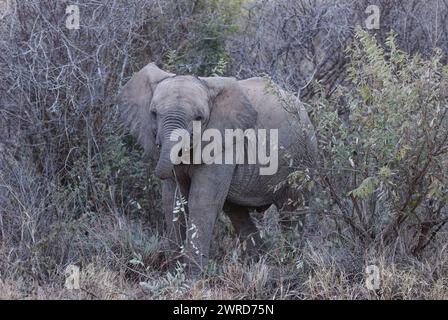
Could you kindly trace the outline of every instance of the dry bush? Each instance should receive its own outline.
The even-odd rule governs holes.
[[[308,99],[316,92],[313,84],[317,81],[324,85],[329,96],[339,84],[345,83],[347,60],[344,51],[352,40],[357,25],[365,26],[365,20],[370,15],[364,12],[369,5],[377,5],[380,10],[380,29],[371,31],[382,44],[390,30],[396,30],[399,47],[411,54],[420,53],[427,57],[434,53],[434,48],[442,48],[444,52],[448,52],[448,25],[446,21],[448,14],[448,4],[441,0],[422,1],[418,0],[400,0],[356,1],[352,0],[328,1],[315,0],[303,1],[287,0],[281,1],[261,0],[247,3],[243,7],[242,31],[227,44],[232,58],[231,73],[244,77],[263,74],[267,74],[276,82],[288,89],[298,93],[304,99]]]
[[[1,276],[22,276],[39,282],[60,276],[68,263],[88,263],[94,256],[102,256],[110,267],[126,265],[134,254],[145,255],[146,246],[151,243],[150,238],[156,231],[151,232],[147,226],[161,224],[158,213],[158,183],[152,176],[146,160],[141,158],[141,151],[124,132],[117,121],[114,106],[116,93],[132,71],[137,70],[151,59],[151,55],[143,51],[156,29],[147,34],[145,27],[150,21],[156,4],[152,1],[111,1],[101,2],[79,1],[81,25],[79,30],[68,30],[65,24],[67,16],[65,12],[68,2],[36,1],[17,2],[2,22],[0,70],[2,75],[0,86],[0,124],[2,153],[0,157],[0,243],[11,250],[1,260]],[[133,221],[137,216],[143,226],[136,229]],[[141,213],[148,213],[149,217],[142,217]]]

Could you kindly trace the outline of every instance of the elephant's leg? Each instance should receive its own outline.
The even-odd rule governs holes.
[[[187,212],[183,213],[182,212],[174,213],[175,201],[175,195],[176,185],[175,181],[169,179],[167,180],[162,180],[162,204],[165,218],[166,230],[166,237],[169,243],[169,249],[172,251],[179,251],[179,249],[182,245],[185,239],[185,234],[186,218]]]
[[[189,218],[187,226],[186,245],[186,257],[190,273],[196,274],[204,270],[207,265],[209,254],[210,244],[217,215],[223,208],[224,203],[228,193],[235,166],[233,165],[213,165],[199,166],[195,169],[191,182],[189,197]]]
[[[230,219],[235,230],[243,246],[243,250],[249,254],[249,256],[256,256],[260,248],[261,248],[262,240],[259,233],[257,228],[250,216],[249,211],[246,207],[240,206],[234,204],[226,203],[224,210]]]

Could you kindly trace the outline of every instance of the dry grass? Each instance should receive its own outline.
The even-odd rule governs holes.
[[[80,290],[70,290],[65,287],[65,266],[51,276],[51,280],[41,281],[25,275],[13,266],[1,268],[0,299],[448,299],[448,246],[442,245],[444,233],[431,249],[431,254],[420,260],[391,248],[382,253],[368,254],[361,252],[357,254],[347,248],[335,246],[330,234],[310,234],[299,251],[297,247],[285,247],[285,240],[289,235],[269,234],[268,227],[275,230],[271,217],[262,218],[261,224],[269,220],[269,226],[264,225],[266,237],[270,237],[268,250],[258,262],[250,263],[241,258],[241,249],[233,235],[226,233],[229,227],[227,219],[220,219],[216,236],[221,241],[215,241],[220,244],[214,248],[214,253],[207,275],[201,280],[190,280],[180,264],[168,269],[161,267],[169,256],[158,251],[158,259],[144,257],[139,265],[119,258],[115,255],[92,257],[85,263],[79,262],[80,270]],[[113,250],[118,233],[113,234],[104,229],[102,225],[98,225],[94,237],[89,237],[85,241],[101,241],[105,251]],[[380,269],[380,286],[377,291],[367,290],[365,267],[369,264],[374,264]],[[131,246],[139,242],[141,234],[135,233],[128,240]],[[0,256],[3,261],[8,258],[8,252],[1,251]],[[152,241],[163,242],[161,238],[154,238]],[[129,230],[122,230],[123,233],[133,233]],[[224,251],[229,254],[223,256],[219,253]]]

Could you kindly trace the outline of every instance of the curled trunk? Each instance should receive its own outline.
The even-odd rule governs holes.
[[[172,148],[176,142],[172,142],[168,139],[163,143],[162,147],[159,160],[155,169],[155,172],[156,176],[162,179],[166,179],[172,177],[173,173],[174,166],[170,158],[170,154]]]

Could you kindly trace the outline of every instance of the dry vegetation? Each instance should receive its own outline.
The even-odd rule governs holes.
[[[372,1],[381,8],[381,29],[364,32],[355,28],[365,20],[365,10],[370,1],[271,0],[139,0],[69,1],[80,5],[81,29],[69,30],[65,27],[67,1],[31,0],[14,2],[0,21],[0,299],[162,299],[166,298],[217,299],[448,299],[447,191],[448,114],[448,4],[445,0]],[[256,264],[245,262],[229,221],[223,216],[219,217],[209,270],[202,280],[191,281],[165,248],[157,182],[141,150],[116,118],[115,95],[131,74],[152,60],[174,72],[206,75],[267,76],[305,101],[318,131],[322,165],[315,183],[320,185],[318,218],[300,229],[282,233],[274,208],[255,216],[266,243],[266,252]],[[64,287],[66,266],[73,264],[81,267],[81,289],[69,290]],[[381,269],[380,288],[374,292],[365,287],[365,266],[373,264]],[[289,182],[300,184],[300,171]]]

